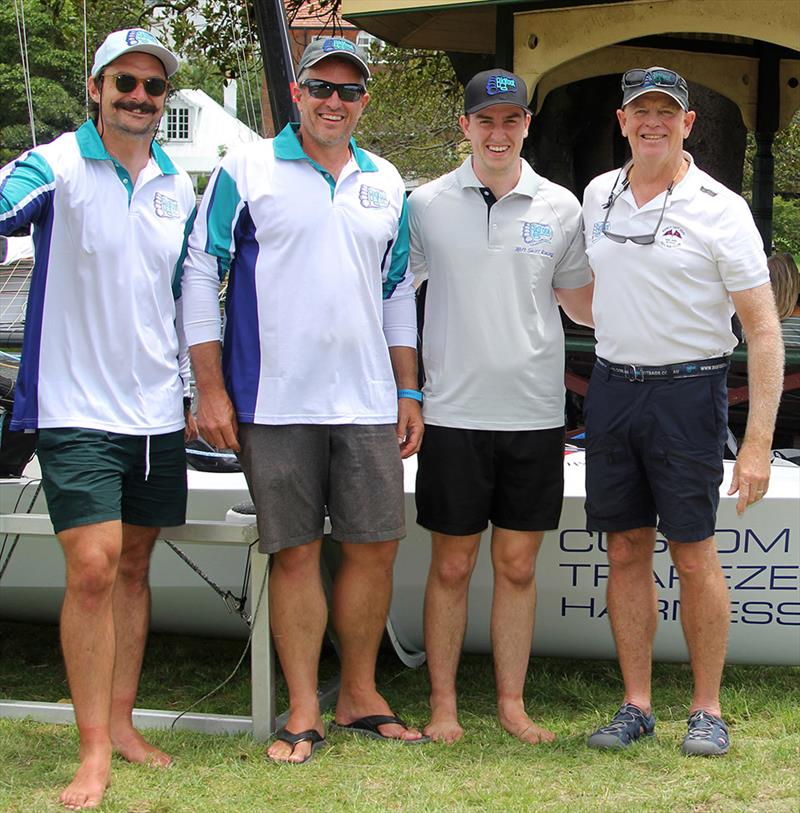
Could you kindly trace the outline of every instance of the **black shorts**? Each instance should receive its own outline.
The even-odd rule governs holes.
[[[416,487],[417,523],[429,530],[448,535],[466,536],[482,532],[489,523],[505,529],[529,532],[550,530],[557,527],[561,512],[564,486],[563,470],[564,428],[520,431],[474,430],[427,425],[419,454]]]
[[[608,371],[596,366],[592,374],[585,410],[587,441],[586,513],[588,530],[608,532],[655,526],[669,541],[684,542],[701,541],[713,535],[723,475],[723,455],[727,432],[727,404],[726,369],[706,377],[638,382],[609,377]]]

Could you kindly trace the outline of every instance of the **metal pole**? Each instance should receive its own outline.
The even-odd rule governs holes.
[[[276,134],[291,121],[298,121],[299,117],[298,112],[291,97],[291,87],[295,80],[295,76],[284,9],[282,0],[254,0],[255,14],[266,78],[273,124]]]
[[[774,177],[774,161],[772,146],[775,134],[778,128],[779,100],[779,60],[777,51],[773,46],[765,45],[759,59],[756,129],[755,134],[756,149],[753,159],[753,183],[752,206],[753,217],[761,235],[765,251],[768,255],[772,252]]]

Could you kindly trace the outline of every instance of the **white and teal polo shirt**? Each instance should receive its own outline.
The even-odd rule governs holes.
[[[0,171],[0,233],[9,234],[31,223],[36,256],[27,308],[25,333],[12,422],[12,429],[80,427],[138,435],[163,433],[180,429],[184,423],[182,404],[183,384],[179,373],[175,294],[179,294],[180,282],[174,275],[187,228],[193,217],[195,202],[191,181],[154,142],[150,160],[134,183],[125,169],[106,150],[92,122],[28,152]]]
[[[396,389],[388,346],[417,346],[413,282],[408,267],[408,235],[404,186],[398,171],[386,161],[351,144],[351,158],[336,180],[305,154],[291,124],[274,139],[252,144],[224,157],[209,183],[190,238],[183,276],[184,328],[189,345],[220,340],[219,287],[227,274],[226,315],[222,360],[226,386],[241,422],[269,424],[312,423],[394,423],[397,409]]]

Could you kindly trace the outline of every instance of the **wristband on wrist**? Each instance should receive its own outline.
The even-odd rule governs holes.
[[[184,411],[188,411],[191,410],[192,404],[192,398],[189,396],[184,396],[183,399],[183,403]]]
[[[418,402],[422,403],[423,399],[423,395],[421,391],[412,389],[398,389],[397,394],[398,399],[403,398],[409,398]]]

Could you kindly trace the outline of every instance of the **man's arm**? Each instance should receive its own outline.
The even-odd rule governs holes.
[[[770,283],[730,294],[747,338],[748,356],[749,410],[744,439],[737,458],[728,495],[739,492],[736,510],[740,515],[750,505],[762,498],[768,488],[770,473],[771,445],[777,412],[783,386],[784,348]]]
[[[234,409],[226,390],[222,374],[220,342],[215,340],[190,346],[190,352],[198,396],[197,423],[201,435],[215,448],[229,448],[237,452],[241,450],[238,440],[238,425]]]
[[[406,458],[414,454],[419,450],[424,430],[421,409],[421,402],[407,397],[398,398],[398,410],[397,433],[402,458]],[[394,346],[389,348],[390,355],[397,388],[416,391],[418,387],[417,370],[417,348],[401,346]]]
[[[30,152],[0,171],[0,234],[10,235],[19,229],[40,220],[45,210],[51,206],[54,192],[55,178],[52,168],[42,156],[34,152]]]
[[[594,280],[581,288],[555,288],[554,293],[559,304],[566,314],[573,322],[591,327],[595,327],[592,312],[592,302],[594,286]]]

